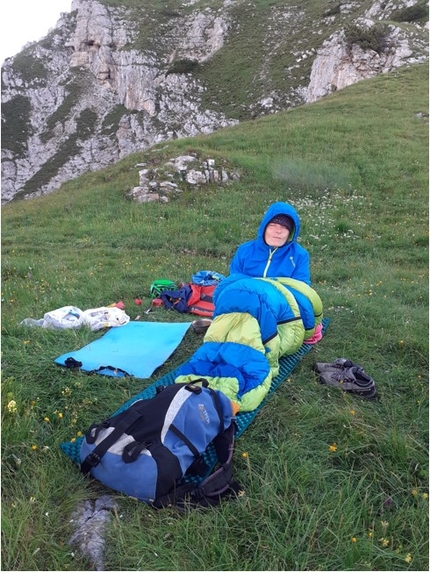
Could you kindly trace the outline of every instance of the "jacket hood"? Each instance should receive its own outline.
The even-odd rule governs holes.
[[[264,235],[266,227],[273,218],[277,215],[286,215],[292,218],[294,222],[294,229],[291,233],[288,239],[287,244],[293,241],[296,241],[299,235],[300,229],[300,219],[294,207],[288,203],[282,202],[276,202],[269,207],[265,213],[258,229],[257,235],[257,239],[261,241],[265,244],[264,239]]]

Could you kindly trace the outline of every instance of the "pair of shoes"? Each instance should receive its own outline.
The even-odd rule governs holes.
[[[319,374],[330,371],[339,371],[347,368],[356,366],[357,364],[346,358],[338,358],[331,363],[318,362],[314,364],[313,368],[314,372]]]
[[[341,389],[344,391],[369,399],[375,397],[376,393],[376,385],[373,379],[366,373],[362,367],[345,358],[338,358],[332,364],[324,363],[316,363],[313,369],[319,376],[320,383]]]

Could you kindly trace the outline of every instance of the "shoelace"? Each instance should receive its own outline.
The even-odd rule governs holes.
[[[334,362],[330,363],[325,362],[320,364],[316,363],[315,366],[316,371],[327,369],[334,369],[332,368],[340,369],[344,370],[353,367],[361,367],[359,366],[358,366],[350,360],[345,358],[337,358]],[[318,365],[322,366],[319,369]]]
[[[331,374],[334,379],[340,383],[348,382],[359,386],[365,388],[373,385],[374,383],[372,379],[366,374],[362,368],[358,368],[358,366],[355,366],[355,371],[352,371],[352,368],[345,371],[339,372],[334,372]]]

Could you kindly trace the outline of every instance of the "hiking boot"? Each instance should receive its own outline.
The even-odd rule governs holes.
[[[336,371],[341,371],[347,368],[358,366],[350,360],[346,358],[338,358],[331,363],[318,362],[313,365],[313,371],[320,374],[325,372]]]
[[[321,373],[319,379],[320,383],[335,387],[360,396],[366,398],[373,398],[376,394],[376,386],[374,381],[371,377],[367,375],[363,368],[355,365],[349,368],[328,371]]]

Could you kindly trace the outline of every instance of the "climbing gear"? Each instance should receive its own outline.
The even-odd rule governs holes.
[[[168,290],[176,290],[178,287],[176,283],[170,280],[166,279],[159,279],[153,281],[150,287],[150,294],[152,298],[158,298],[163,291]]]
[[[321,384],[329,385],[368,399],[373,398],[376,394],[376,386],[374,381],[364,370],[361,366],[355,365],[351,367],[340,366],[337,363],[338,369],[326,370],[319,374],[319,380]],[[349,360],[344,360],[349,362]]]

